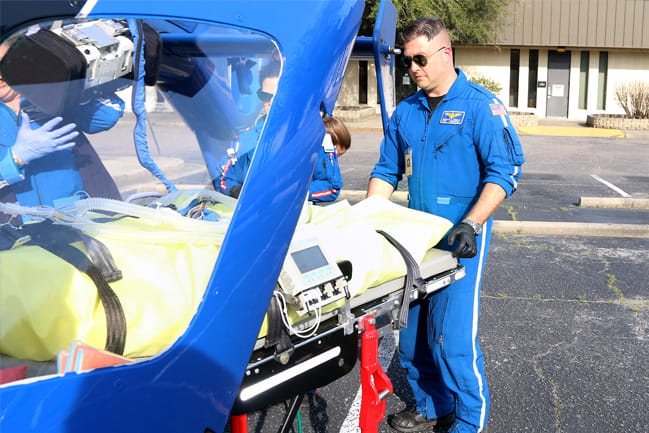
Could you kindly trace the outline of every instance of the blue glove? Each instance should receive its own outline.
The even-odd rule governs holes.
[[[37,129],[32,130],[30,126],[30,121],[29,117],[25,112],[21,112],[22,123],[17,135],[12,151],[23,163],[27,164],[32,161],[55,151],[71,148],[75,143],[70,141],[78,135],[78,131],[73,130],[77,127],[73,122],[56,129],[54,129],[63,119],[60,117],[53,118]]]

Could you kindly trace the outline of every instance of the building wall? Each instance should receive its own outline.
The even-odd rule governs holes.
[[[608,66],[605,110],[597,109],[599,65],[599,50],[587,50],[590,55],[587,109],[579,109],[579,91],[581,50],[574,48],[571,52],[570,78],[568,108],[568,119],[585,121],[588,114],[606,113],[611,114],[624,114],[624,111],[616,101],[615,90],[619,84],[637,81],[649,84],[649,52],[644,50],[608,50]],[[455,63],[470,77],[480,75],[497,81],[503,89],[497,95],[511,111],[534,112],[541,118],[546,117],[547,88],[537,88],[536,107],[528,107],[529,49],[520,48],[520,57],[518,106],[511,106],[509,97],[510,59],[511,48],[496,49],[492,47],[456,47]],[[548,82],[548,49],[539,49],[538,74],[537,82]]]
[[[495,95],[507,105],[509,100],[509,79],[510,71],[509,67],[510,55],[510,50],[500,50],[493,47],[462,47],[455,49],[455,65],[464,71],[469,79],[473,77],[480,76],[491,79],[499,83],[502,91]]]
[[[498,45],[531,46],[560,46],[610,48],[640,48],[649,49],[649,1],[645,0],[517,0],[510,5],[510,12],[506,19],[505,24],[498,29],[496,40]]]
[[[360,105],[359,96],[359,60],[350,60],[345,71],[344,80],[335,106],[353,106]],[[375,64],[371,61],[367,61],[368,74],[367,93],[367,106],[376,106],[380,113],[380,108],[377,102],[377,82]]]
[[[469,75],[482,75],[498,82],[502,89],[497,95],[510,110],[536,113],[538,117],[546,118],[548,87],[536,87],[536,108],[528,105],[529,49],[538,49],[537,82],[548,82],[548,52],[563,50],[571,52],[567,119],[585,120],[588,114],[606,113],[611,114],[624,114],[615,97],[615,90],[620,82],[641,81],[649,85],[649,0],[517,0],[512,3],[502,25],[494,31],[496,44],[463,46],[454,43],[456,64]],[[517,101],[511,104],[509,87],[511,49],[520,49],[519,85]],[[608,67],[605,105],[604,109],[598,108],[599,54],[602,50],[608,52]],[[583,49],[590,53],[586,109],[579,107],[580,62]],[[345,79],[338,105],[353,105],[358,103],[358,82],[350,73]],[[376,84],[373,65],[367,83],[373,87],[367,101],[373,105]],[[402,90],[412,91],[403,86],[403,75],[396,78],[396,86],[402,86]],[[350,62],[349,68],[357,68],[357,62]]]
[[[590,54],[587,108],[583,109],[578,108],[579,100],[580,62],[582,49],[574,48],[566,48],[571,54],[569,94],[567,119],[578,121],[585,121],[588,114],[625,114],[615,99],[615,89],[621,83],[637,81],[649,84],[649,50],[608,50],[608,67],[605,109],[597,109],[598,94],[599,58],[600,51],[595,49],[587,49]],[[510,64],[511,47],[501,48],[486,46],[455,46],[455,64],[466,73],[469,78],[480,75],[498,82],[502,90],[496,95],[512,112],[533,112],[540,118],[546,118],[547,100],[547,87],[537,87],[536,107],[528,107],[529,48],[520,47],[519,84],[517,106],[511,106],[509,94]],[[358,62],[352,59],[349,64],[336,106],[348,106],[359,105]],[[380,108],[376,102],[376,75],[373,62],[368,62],[368,105],[375,107],[378,113]],[[539,47],[537,82],[548,82],[548,47]],[[402,84],[402,77],[395,77],[397,86]]]
[[[359,105],[359,68],[358,61],[350,61],[347,66],[345,73],[343,83],[338,98],[336,102],[336,106],[352,106]]]

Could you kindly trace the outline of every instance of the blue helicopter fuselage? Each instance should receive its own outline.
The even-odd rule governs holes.
[[[324,133],[322,113],[332,114],[361,21],[364,4],[362,0],[331,1],[327,0],[219,1],[189,0],[98,0],[84,2],[34,2],[34,10],[22,10],[15,22],[5,23],[3,38],[12,30],[34,20],[81,17],[92,19],[120,17],[153,20],[175,20],[244,29],[257,32],[275,43],[283,59],[279,89],[258,144],[259,154],[250,167],[250,182],[242,193],[201,303],[183,335],[166,351],[145,361],[76,374],[55,375],[0,388],[0,431],[5,432],[105,432],[128,431],[187,432],[222,431],[226,423],[276,282],[303,204],[318,149]],[[201,34],[164,34],[168,43],[183,41]],[[10,11],[10,3],[25,3],[2,0],[4,11]],[[79,3],[75,9],[67,10],[68,3]]]

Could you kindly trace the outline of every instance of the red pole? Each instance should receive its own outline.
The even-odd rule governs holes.
[[[378,433],[378,426],[385,416],[386,397],[394,391],[391,382],[383,370],[378,361],[378,341],[379,337],[378,332],[374,326],[375,320],[373,316],[368,315],[361,319],[361,326],[362,330],[361,341],[361,365],[360,369],[361,389],[362,394],[359,421],[359,426],[362,433]]]
[[[240,415],[231,415],[230,419],[231,427],[231,433],[247,433],[248,429],[247,428],[248,421],[247,414]]]

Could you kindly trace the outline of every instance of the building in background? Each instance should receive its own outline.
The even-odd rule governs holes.
[[[649,0],[519,0],[512,3],[511,13],[496,32],[495,44],[475,45],[454,43],[456,65],[464,70],[469,77],[482,77],[498,83],[501,89],[497,96],[507,105],[510,112],[531,112],[542,118],[553,118],[585,121],[588,114],[625,114],[615,97],[618,86],[634,82],[649,83]],[[350,62],[338,102],[338,106],[377,105],[374,65],[370,61]],[[416,91],[405,72],[398,68],[395,75],[398,100]]]

